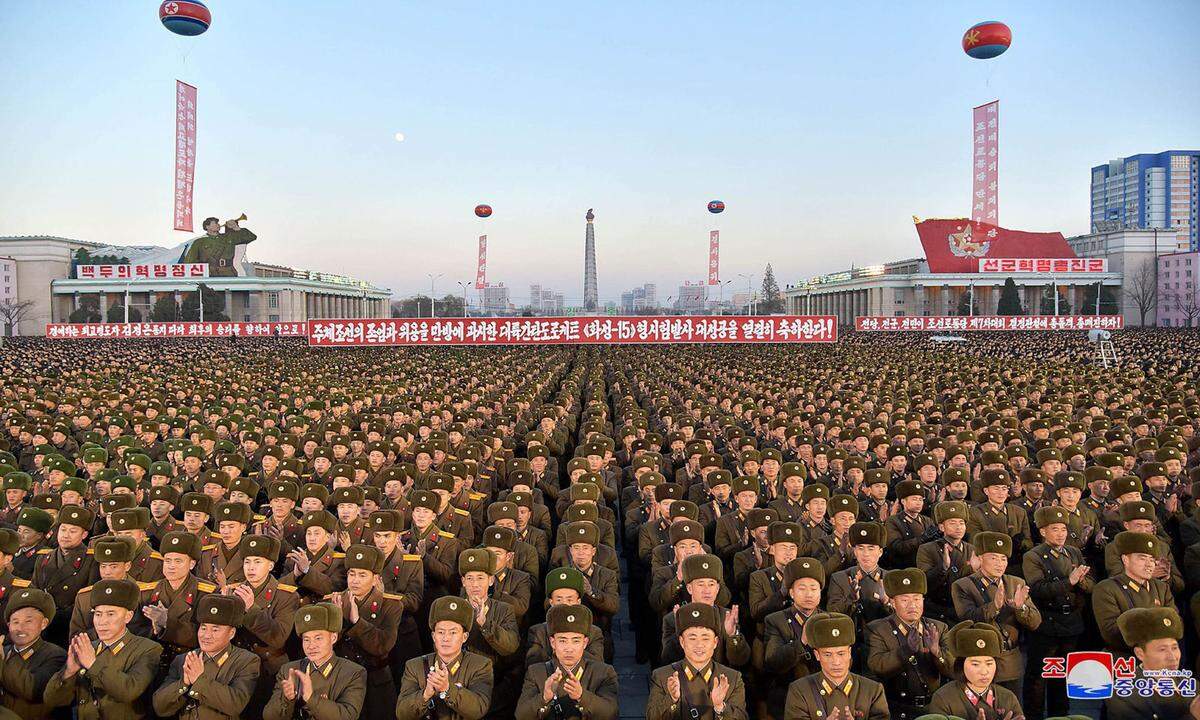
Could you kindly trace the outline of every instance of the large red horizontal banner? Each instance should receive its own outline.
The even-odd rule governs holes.
[[[1040,316],[939,316],[909,317],[861,316],[855,318],[855,330],[865,332],[910,331],[1019,331],[1026,330],[1049,331],[1102,329],[1107,330],[1118,330],[1123,328],[1123,317],[1119,315]]]
[[[209,268],[207,263],[181,263],[179,264],[154,264],[86,265],[77,265],[77,279],[165,279],[202,278],[209,277]]]
[[[124,339],[234,337],[304,337],[306,333],[305,322],[271,322],[261,323],[239,322],[148,322],[144,323],[51,323],[46,325],[46,337],[54,339],[101,339],[111,338]]]
[[[476,345],[711,343],[780,343],[835,342],[837,338],[837,322],[835,316],[675,316],[653,317],[628,316],[624,317],[542,318],[487,318],[316,320],[309,322],[309,344],[316,346]]]
[[[965,219],[931,219],[917,222],[916,227],[931,273],[978,273],[978,259],[1075,258],[1075,254],[1060,232],[1027,232],[1007,229],[990,224],[972,222]]]
[[[1036,273],[1049,274],[1072,273],[1104,273],[1108,271],[1107,258],[985,258],[979,260],[979,273]]]

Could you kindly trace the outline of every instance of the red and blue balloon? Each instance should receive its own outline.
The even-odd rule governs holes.
[[[710,213],[719,214],[725,210],[725,202],[718,200],[713,200],[708,203],[707,208]]]
[[[174,34],[185,36],[196,36],[205,32],[211,24],[211,13],[204,3],[197,0],[167,0],[160,5],[159,14],[160,20],[164,27]]]
[[[1012,31],[1006,24],[996,21],[986,21],[974,25],[965,32],[962,41],[962,47],[965,53],[975,59],[992,59],[1004,53],[1010,47],[1012,40]]]
[[[492,207],[486,204],[480,204],[475,207],[474,212],[477,217],[482,218],[486,218],[491,216],[493,212]]]

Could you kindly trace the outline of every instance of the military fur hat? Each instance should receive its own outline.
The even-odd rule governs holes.
[[[728,470],[720,469],[708,473],[705,479],[705,483],[708,488],[713,489],[721,485],[725,485],[732,486],[732,475]]]
[[[461,626],[465,632],[469,632],[473,626],[474,616],[474,610],[466,599],[455,596],[443,596],[434,600],[429,610],[429,626],[431,630],[435,629],[439,621],[446,621],[453,622]]]
[[[242,538],[239,549],[244,557],[261,557],[274,563],[278,560],[280,549],[280,541],[276,538],[265,535],[251,535]]]
[[[74,505],[69,505],[62,508],[58,516],[58,523],[61,525],[73,525],[90,531],[94,522],[94,515],[91,510]]]
[[[978,657],[999,657],[1001,653],[1001,639],[994,624],[979,622],[963,621],[954,626],[949,632],[950,645],[955,656],[959,658]]]
[[[564,534],[564,543],[568,545],[579,543],[585,543],[595,547],[599,545],[599,529],[596,523],[589,521],[576,521],[565,524]]]
[[[786,565],[784,569],[784,586],[790,590],[796,581],[806,578],[815,579],[823,589],[825,583],[825,574],[823,564],[815,558],[809,557],[797,557]]]
[[[904,594],[918,594],[925,595],[927,591],[927,578],[923,571],[913,568],[891,570],[885,573],[883,580],[884,591],[890,597],[895,597]]]
[[[1012,538],[1007,535],[1001,533],[984,531],[976,534],[972,537],[972,544],[977,553],[981,554],[986,553],[998,553],[1011,558],[1012,550]]]
[[[329,533],[334,533],[337,528],[337,518],[331,513],[325,510],[317,510],[305,514],[301,519],[300,523],[302,528],[306,530],[311,527],[321,527]]]
[[[1086,487],[1086,479],[1084,474],[1077,471],[1060,471],[1054,475],[1054,483],[1056,490],[1061,490],[1067,488],[1074,488],[1082,492]]]
[[[343,617],[340,606],[331,602],[320,602],[303,607],[295,613],[295,631],[297,636],[303,636],[304,633],[314,631],[325,631],[333,633],[341,633]]]
[[[819,612],[810,616],[805,626],[809,644],[814,649],[850,646],[855,644],[855,624],[853,619],[841,613]]]
[[[139,506],[134,508],[119,510],[109,515],[109,523],[114,531],[127,530],[146,530],[149,526],[151,519],[149,508]]]
[[[863,545],[874,545],[882,547],[885,543],[885,530],[882,524],[875,522],[856,522],[849,528],[849,541],[852,546]]]
[[[1149,607],[1147,608],[1133,608],[1122,613],[1117,620],[1118,628],[1125,643],[1131,647],[1138,647],[1157,639],[1168,639],[1181,640],[1183,635],[1183,621],[1174,607]]]
[[[1001,485],[1006,486],[1010,485],[1010,479],[1007,471],[1000,469],[989,469],[980,472],[980,485],[984,488]]]
[[[937,523],[941,523],[951,519],[955,519],[968,520],[969,513],[969,509],[966,503],[962,501],[944,501],[938,503],[934,509],[934,518]]]
[[[291,499],[295,503],[299,498],[299,489],[296,483],[289,480],[279,479],[271,482],[267,487],[268,499],[283,498]]]
[[[710,579],[723,583],[723,571],[721,559],[715,555],[701,554],[688,557],[683,561],[682,568],[683,579],[685,584],[700,579]]]
[[[409,497],[410,504],[413,509],[420,508],[426,508],[435,513],[440,509],[441,499],[437,494],[429,490],[419,490],[411,493]]]
[[[317,499],[324,505],[328,504],[329,496],[329,489],[323,485],[318,483],[305,483],[300,487],[298,496],[301,503],[305,498],[312,497]]]
[[[19,549],[20,545],[19,537],[14,530],[7,528],[0,528],[0,553],[8,555],[15,555]]]
[[[568,493],[569,499],[572,503],[579,501],[587,501],[598,502],[601,496],[600,489],[596,484],[589,482],[580,482],[570,486]]]
[[[214,503],[211,497],[202,493],[190,492],[183,495],[181,502],[181,511],[185,512],[192,511],[203,513],[211,517]]]
[[[95,542],[92,547],[94,559],[97,563],[118,563],[131,562],[133,555],[133,541],[125,538],[107,537]]]
[[[768,526],[773,522],[778,521],[778,512],[772,508],[754,508],[747,513],[746,522],[748,529],[752,531],[758,528]]]
[[[801,495],[802,503],[806,504],[813,500],[818,498],[827,500],[831,497],[829,489],[826,485],[819,483],[805,485]]]
[[[140,589],[136,582],[125,579],[123,580],[101,580],[92,586],[91,593],[92,608],[97,608],[101,606],[116,606],[132,611],[137,608],[140,597]]]
[[[1069,519],[1067,513],[1063,508],[1056,506],[1039,507],[1035,512],[1034,517],[1035,524],[1040,530],[1050,525],[1058,523],[1067,524]]]
[[[943,471],[941,477],[942,484],[947,486],[954,482],[965,482],[969,483],[970,479],[969,473],[966,468],[954,467],[950,467]]]
[[[1157,516],[1154,507],[1151,503],[1144,501],[1132,501],[1121,504],[1119,508],[1119,517],[1122,522],[1127,522],[1140,519],[1149,520],[1157,522]]]
[[[804,541],[804,535],[799,525],[795,523],[785,522],[773,522],[768,527],[768,542],[771,546],[777,543],[789,542],[794,543],[799,549]]]
[[[53,620],[56,613],[56,607],[54,599],[45,591],[32,587],[26,587],[14,592],[9,598],[4,613],[4,619],[6,624],[17,610],[31,607],[37,609],[48,620]]]
[[[735,496],[740,493],[745,492],[752,492],[757,495],[761,489],[758,478],[747,476],[740,476],[735,478],[732,484],[732,494]]]
[[[186,555],[197,561],[201,558],[202,550],[200,538],[188,532],[182,531],[173,531],[165,534],[160,541],[160,553],[164,556],[169,553],[177,553]]]
[[[495,571],[495,558],[489,550],[477,548],[462,550],[458,557],[457,567],[459,576],[464,576],[471,572],[483,572],[491,576]]]
[[[1123,531],[1117,534],[1113,541],[1119,555],[1125,555],[1139,553],[1149,554],[1154,557],[1160,557],[1162,549],[1162,543],[1157,537],[1151,534],[1127,531]]]
[[[507,552],[512,551],[517,539],[516,531],[510,528],[498,526],[490,526],[484,530],[480,545],[489,548],[498,548]]]
[[[681,520],[672,523],[669,527],[668,532],[670,544],[674,545],[684,540],[694,540],[703,543],[704,539],[704,527],[694,520]]]
[[[213,593],[203,595],[197,604],[195,615],[195,622],[226,626],[240,629],[245,613],[244,603],[240,599],[234,596]]]
[[[669,516],[671,520],[681,518],[685,518],[693,521],[698,520],[699,513],[697,505],[691,501],[683,500],[675,500],[670,503],[669,510]]]
[[[925,496],[924,490],[920,482],[913,480],[904,480],[897,483],[895,487],[895,493],[897,498],[902,500],[907,497],[914,496]]]
[[[716,636],[720,637],[723,623],[719,612],[715,606],[692,602],[680,606],[675,612],[677,635],[682,636],[685,631],[694,627],[709,628]]]
[[[889,484],[889,476],[887,470],[880,468],[871,468],[864,471],[863,485],[867,487],[878,483]]]
[[[393,510],[381,510],[371,513],[368,519],[368,525],[373,532],[402,532],[404,520],[401,512]]]
[[[385,558],[380,550],[373,546],[356,544],[348,548],[345,553],[344,564],[347,569],[363,569],[377,575],[381,573],[385,562]]]
[[[850,495],[843,494],[839,494],[832,497],[829,504],[828,513],[831,517],[843,512],[848,512],[857,517],[859,507],[857,499]]]
[[[240,523],[244,525],[249,525],[253,517],[253,511],[250,506],[245,503],[237,502],[221,502],[216,506],[214,516],[214,522],[219,523],[223,521],[231,521]]]
[[[45,511],[38,508],[26,507],[19,514],[15,525],[28,527],[39,533],[44,533],[48,532],[53,524],[53,518]]]
[[[558,605],[548,609],[546,613],[547,630],[550,635],[562,633],[577,633],[587,638],[592,624],[592,613],[588,608],[582,605]]]
[[[330,499],[330,503],[335,505],[346,503],[356,505],[362,505],[364,498],[363,488],[351,486],[349,487],[342,487],[332,492]]]
[[[555,590],[564,588],[576,590],[582,599],[584,592],[584,577],[580,571],[571,567],[555,568],[547,574],[545,582],[545,592],[547,599]]]

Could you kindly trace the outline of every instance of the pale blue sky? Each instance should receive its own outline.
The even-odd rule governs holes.
[[[171,230],[174,79],[199,86],[196,216],[249,214],[258,237],[251,259],[364,277],[402,294],[428,287],[427,273],[443,273],[438,294],[474,277],[476,202],[492,203],[490,280],[509,284],[518,303],[536,281],[581,298],[584,211],[595,206],[601,298],[610,300],[637,283],[655,281],[664,300],[681,281],[705,276],[709,199],[722,198],[723,278],[734,279],[772,262],[782,285],[820,272],[920,255],[910,217],[962,216],[969,206],[970,107],[999,97],[1001,103],[1000,220],[1007,227],[1078,234],[1087,230],[1089,167],[1120,155],[1200,146],[1199,2],[744,2],[468,3],[213,1],[214,26],[200,38],[178,38],[160,27],[154,0],[74,3],[0,1],[0,44],[6,54],[0,93],[0,234],[52,234],[113,243],[174,244],[188,236]],[[995,61],[975,61],[962,54],[959,38],[968,26],[991,18],[1013,27],[1013,49]]]

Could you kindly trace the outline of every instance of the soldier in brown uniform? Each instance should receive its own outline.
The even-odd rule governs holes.
[[[154,547],[159,547],[162,537],[168,533],[182,528],[182,523],[171,514],[180,503],[180,493],[175,487],[167,485],[151,488],[147,494],[151,518],[146,529],[147,534]]]
[[[979,562],[972,545],[964,541],[969,513],[966,503],[961,501],[942,501],[934,507],[934,518],[943,537],[922,544],[917,550],[916,567],[926,573],[928,592],[925,603],[925,616],[949,623],[958,621],[951,597],[951,587],[958,579],[968,576],[977,570]],[[957,471],[967,475],[959,469],[951,468],[945,472]]]
[[[94,562],[84,543],[95,517],[91,511],[77,506],[68,506],[60,513],[57,534],[57,549],[45,548],[39,550],[31,585],[49,593],[54,599],[59,610],[46,633],[47,639],[61,646],[67,645],[70,617],[78,592],[84,587],[91,584],[97,573]]]
[[[37,564],[42,555],[39,551],[47,547],[48,535],[56,520],[45,510],[31,507],[22,511],[16,522],[16,530],[19,545],[12,559],[13,573],[16,577],[27,581],[31,579]]]
[[[1038,608],[1029,598],[1029,588],[1022,579],[1005,573],[1013,546],[1013,540],[1009,536],[993,532],[979,532],[971,539],[981,562],[980,570],[970,576],[956,581],[952,587],[952,597],[957,615],[967,621],[993,624],[1001,639],[1003,652],[997,657],[995,681],[1013,691],[1019,690],[1024,671],[1024,660],[1020,642],[1022,629],[1029,631],[1037,629],[1042,619]]]
[[[883,686],[877,682],[852,672],[852,647],[855,642],[855,621],[848,616],[837,613],[818,613],[808,619],[805,629],[807,640],[813,648],[821,670],[794,681],[789,688],[784,715],[791,720],[832,720],[856,718],[867,720],[887,720],[890,716]]]
[[[233,642],[237,646],[254,652],[262,661],[262,669],[250,707],[261,707],[271,694],[276,675],[287,660],[284,646],[290,636],[294,617],[299,607],[299,598],[296,587],[279,582],[270,574],[279,556],[280,542],[275,537],[251,535],[243,538],[241,549],[245,582],[224,588],[222,594],[232,595],[242,600],[246,613]]]
[[[929,712],[964,718],[1019,718],[1023,715],[1021,706],[1015,694],[1001,684],[994,682],[997,673],[998,659],[1002,652],[1002,640],[993,623],[963,621],[950,630],[950,643],[954,654],[957,679],[944,685],[935,692],[930,703]]]
[[[1134,608],[1124,612],[1118,620],[1118,626],[1125,644],[1132,648],[1138,665],[1134,675],[1132,687],[1136,688],[1148,681],[1153,683],[1154,693],[1148,697],[1136,691],[1127,696],[1116,694],[1105,702],[1108,720],[1167,720],[1171,718],[1195,718],[1195,713],[1190,707],[1195,701],[1184,694],[1179,686],[1182,677],[1154,676],[1159,673],[1173,673],[1179,671],[1181,658],[1180,641],[1183,636],[1183,621],[1173,607]],[[1171,687],[1164,687],[1168,682]]]
[[[1154,535],[1125,531],[1117,535],[1113,540],[1125,571],[1112,576],[1096,584],[1092,592],[1092,607],[1096,622],[1106,646],[1115,654],[1128,654],[1131,649],[1121,637],[1117,621],[1121,614],[1133,608],[1173,607],[1176,601],[1167,582],[1154,577],[1155,561],[1163,551],[1161,540]]]
[[[457,588],[457,562],[460,545],[459,540],[452,534],[443,531],[434,523],[439,501],[438,496],[430,490],[414,491],[410,496],[411,510],[411,528],[401,534],[399,542],[405,554],[421,555],[425,577],[424,610],[437,597],[455,592]]]
[[[389,656],[397,640],[397,631],[404,608],[400,596],[381,591],[380,574],[384,568],[384,555],[378,548],[353,544],[347,551],[345,559],[347,590],[329,595],[328,599],[342,610],[343,624],[335,649],[338,655],[363,667],[366,671],[366,695],[363,717],[372,720],[393,720],[396,691],[389,665]]]
[[[212,515],[215,504],[211,497],[198,492],[188,492],[181,498],[181,508],[183,512],[183,530],[198,536],[202,547],[217,543],[215,537],[208,525]]]
[[[9,599],[4,612],[6,641],[0,651],[0,707],[7,708],[23,720],[44,720],[52,716],[52,708],[43,699],[44,690],[51,677],[65,665],[67,653],[62,648],[43,639],[42,635],[56,613],[53,598],[42,590],[26,587],[17,590]]]
[[[552,570],[547,576],[545,583],[546,605],[550,608],[560,605],[580,605],[584,594],[584,576],[574,568],[565,567]],[[530,627],[525,637],[525,666],[529,666],[545,662],[550,659],[552,652],[548,627],[545,622]],[[588,628],[588,642],[584,656],[601,664],[605,661],[604,654],[605,634],[592,622]]]
[[[925,509],[926,492],[921,483],[914,480],[903,480],[895,485],[896,495],[900,506],[898,512],[888,517],[885,523],[886,547],[889,567],[914,567],[918,549],[924,540],[925,533],[931,522],[927,515],[922,514]]]
[[[328,595],[345,587],[344,553],[333,550],[330,543],[337,525],[337,519],[327,511],[308,512],[300,521],[304,532],[304,545],[291,551],[284,560],[284,573],[280,579],[282,583],[298,587],[302,605],[318,601]]]
[[[138,604],[139,588],[132,580],[101,580],[91,591],[95,594],[93,623],[97,636],[95,642],[83,634],[75,635],[71,640],[65,665],[47,682],[44,698],[47,705],[55,706],[74,705],[78,720],[134,720],[147,717],[147,691],[157,675],[162,648],[157,642],[129,633],[127,626]]]
[[[275,677],[275,689],[263,712],[263,720],[290,720],[298,715],[316,720],[353,720],[362,716],[366,691],[366,672],[362,666],[335,655],[335,645],[343,628],[342,610],[334,603],[321,602],[303,608],[295,614],[295,632],[301,638],[305,657],[282,665]]]
[[[150,622],[150,637],[163,645],[163,670],[167,668],[177,655],[195,649],[198,645],[197,637],[198,623],[195,612],[198,602],[205,596],[218,590],[216,585],[199,579],[192,573],[201,554],[199,538],[183,531],[174,531],[163,536],[160,546],[163,557],[163,578],[157,582],[139,583],[141,593],[139,614]]]
[[[467,651],[465,645],[475,619],[475,611],[469,603],[458,597],[440,597],[432,603],[429,613],[429,626],[432,632],[434,652],[409,660],[406,664],[395,711],[398,720],[480,720],[488,712],[493,686],[492,662],[486,657]]]
[[[1010,476],[1005,470],[983,470],[980,476],[980,482],[987,500],[972,507],[968,518],[967,527],[968,533],[973,537],[984,531],[1000,533],[1008,536],[1012,541],[1013,551],[1022,554],[1032,548],[1033,544],[1029,523],[1029,517],[1026,511],[1007,501],[1009,497],[1011,484]]]
[[[715,606],[721,621],[720,641],[714,655],[717,662],[739,669],[748,666],[752,656],[752,650],[748,639],[740,630],[737,605],[731,608],[721,607],[723,568],[720,560],[716,555],[701,554],[688,557],[682,564],[687,604],[703,604]],[[664,614],[662,621],[660,663],[670,663],[679,660],[683,654],[677,630],[678,612],[672,608]]]
[[[154,582],[162,577],[162,555],[155,551],[148,539],[147,529],[151,520],[151,513],[145,506],[116,511],[110,515],[109,522],[113,532],[118,537],[128,538],[133,543],[129,574],[132,579],[139,582]]]
[[[271,479],[266,485],[270,510],[269,516],[253,524],[251,530],[252,534],[268,535],[280,540],[282,544],[281,552],[286,555],[296,548],[291,543],[291,539],[302,535],[299,519],[294,511],[299,495],[299,489],[295,482],[285,478]]]
[[[415,620],[416,614],[421,606],[424,593],[424,571],[421,556],[404,553],[399,544],[399,538],[403,528],[403,515],[394,509],[373,512],[368,519],[372,532],[372,542],[384,557],[381,579],[384,592],[394,595],[399,598],[403,608],[397,632],[397,639],[390,656],[394,683],[399,684],[406,661],[420,654],[421,640]]]
[[[878,563],[882,556],[885,533],[884,526],[874,522],[858,522],[851,526],[849,533],[851,544],[857,563],[849,568],[833,574],[828,579],[826,609],[831,612],[845,614],[854,619],[859,630],[857,635],[865,646],[867,624],[888,615],[888,598],[883,587],[883,570]],[[857,648],[860,663],[865,662],[866,650],[861,646]],[[916,496],[909,496],[910,500]]]
[[[174,657],[165,680],[154,693],[152,700],[156,714],[163,717],[171,716],[183,720],[237,720],[247,707],[257,683],[261,668],[260,658],[248,651],[231,644],[244,616],[244,604],[234,596],[206,595],[199,602],[197,612],[200,622],[198,634],[198,649]]]
[[[17,532],[7,528],[0,528],[0,616],[2,616],[8,600],[16,590],[30,587],[30,582],[14,575],[12,569],[12,560],[18,551],[20,542]]]
[[[814,557],[798,557],[786,564],[780,584],[789,606],[767,615],[755,652],[757,668],[765,673],[763,688],[765,697],[761,700],[756,714],[765,717],[782,718],[788,689],[794,680],[818,671],[817,661],[804,630],[807,622],[819,610],[825,577],[822,563]]]
[[[490,659],[493,664],[496,682],[490,703],[489,716],[502,717],[512,713],[520,690],[519,679],[524,668],[519,657],[520,637],[516,618],[509,604],[488,595],[494,580],[494,557],[485,549],[469,549],[461,552],[458,561],[458,570],[462,580],[462,595],[475,612],[475,622],[468,639],[469,649]]]
[[[591,627],[591,612],[582,605],[560,605],[551,608],[547,614],[547,625],[554,656],[550,660],[532,665],[527,669],[522,696],[517,706],[516,716],[518,720],[565,719],[615,720],[618,715],[618,684],[616,671],[609,665],[589,659],[586,655]]]
[[[716,607],[699,603],[688,603],[677,610],[679,637],[684,656],[682,660],[656,669],[652,672],[650,693],[646,708],[647,720],[681,720],[685,718],[736,720],[745,720],[748,716],[744,686],[740,672],[715,662],[714,657],[722,627],[721,619]]]
[[[129,577],[130,562],[132,555],[133,541],[125,539],[105,536],[96,540],[89,550],[96,565],[99,579],[116,580],[133,579]],[[95,635],[91,627],[93,607],[92,585],[80,590],[76,597],[69,626],[69,635],[73,637],[81,633],[87,633],[93,640]],[[144,635],[145,618],[136,615],[130,622],[131,631]]]
[[[205,545],[202,549],[202,554],[196,573],[202,578],[220,586],[239,583],[244,581],[241,568],[243,559],[240,553],[241,542],[252,519],[253,512],[249,505],[238,502],[221,502],[214,508],[214,520],[216,524],[218,537],[214,543]]]
[[[953,670],[952,656],[948,647],[948,626],[943,622],[923,617],[927,581],[925,573],[916,568],[887,571],[884,578],[884,586],[893,614],[868,624],[868,655],[866,666],[883,684],[891,713],[900,720],[912,720],[925,712],[933,694]]]

